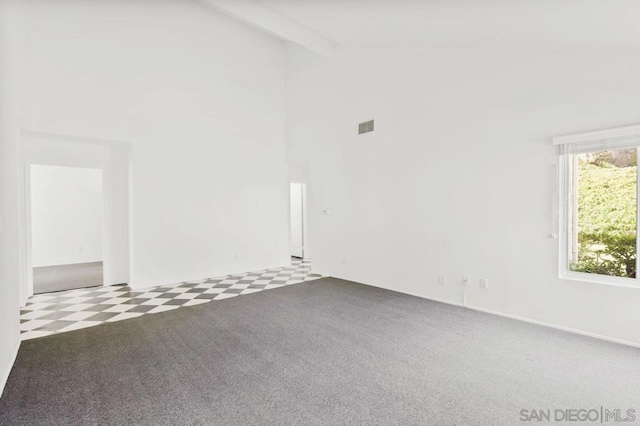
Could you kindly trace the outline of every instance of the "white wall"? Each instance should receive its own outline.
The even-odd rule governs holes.
[[[310,195],[310,226],[314,247],[314,269],[322,273],[458,304],[462,303],[462,277],[469,274],[473,280],[465,299],[470,306],[640,344],[640,290],[558,279],[558,241],[548,237],[552,229],[552,168],[558,156],[551,144],[552,136],[640,123],[637,101],[640,96],[640,58],[631,48],[551,49],[533,45],[525,47],[470,48],[450,46],[411,49],[343,48],[334,56],[326,59],[292,46],[288,63],[287,114],[288,158],[291,164],[308,165],[307,181]],[[357,123],[375,118],[375,132],[357,136]],[[479,290],[478,277],[489,279],[489,289]],[[447,275],[447,285],[439,286],[437,274]]]
[[[19,97],[21,66],[20,54],[22,13],[22,3],[17,1],[6,0],[0,2],[0,396],[3,390],[19,346],[19,288],[20,276],[19,263],[20,257],[18,248],[19,244],[18,185],[18,147]]]
[[[33,267],[103,261],[103,203],[102,170],[93,169],[40,165],[31,165],[31,211]]]
[[[69,0],[35,0],[28,3],[27,17],[28,33],[26,53],[28,88],[24,98],[24,127],[30,131],[73,137],[123,142],[132,144],[131,179],[131,286],[143,287],[282,265],[288,263],[288,172],[285,160],[284,129],[284,43],[216,12],[195,1],[159,0],[151,8],[146,0],[121,2]]]

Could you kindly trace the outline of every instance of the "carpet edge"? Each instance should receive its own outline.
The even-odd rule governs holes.
[[[13,356],[11,357],[11,361],[6,372],[5,371],[1,377],[0,375],[0,399],[2,396],[5,388],[9,378],[11,372],[15,364],[17,357],[22,341],[18,339],[18,342],[14,350]]]
[[[637,342],[591,332],[533,319],[472,305],[465,304],[450,300],[427,296],[414,292],[406,291],[363,282],[347,278],[341,278],[337,276],[324,276],[321,278],[334,278],[359,284],[407,295],[444,304],[460,307],[467,309],[501,317],[561,331],[596,339],[626,346],[640,349],[640,342]]]

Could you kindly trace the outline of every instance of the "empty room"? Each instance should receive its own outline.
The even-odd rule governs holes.
[[[0,0],[0,425],[479,425],[640,423],[640,281],[638,265],[640,118],[640,2],[633,0]]]

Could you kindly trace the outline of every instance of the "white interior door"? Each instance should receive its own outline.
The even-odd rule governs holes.
[[[291,256],[303,258],[304,256],[304,223],[303,218],[304,214],[303,191],[303,184],[295,183],[291,183],[290,187],[291,229]]]

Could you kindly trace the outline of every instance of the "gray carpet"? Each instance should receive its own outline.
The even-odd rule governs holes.
[[[492,424],[520,424],[520,409],[593,408],[598,407],[640,410],[640,350],[340,280],[329,278],[277,289],[24,342],[0,403],[0,425],[146,425],[355,424]]]
[[[87,263],[38,267],[33,267],[34,294],[54,292],[103,285],[103,262],[91,262]]]

